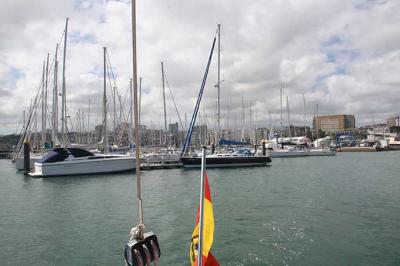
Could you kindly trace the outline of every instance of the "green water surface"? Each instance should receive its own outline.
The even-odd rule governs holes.
[[[283,159],[274,159],[269,167],[222,169],[212,169],[208,170],[214,204],[215,230],[213,252],[222,265],[400,265],[400,152],[383,152],[379,153],[340,153],[333,157],[311,157]],[[137,223],[136,180],[134,173],[110,175],[39,178],[30,178],[16,172],[11,162],[7,160],[0,160],[0,265],[123,265],[123,250],[131,227]],[[174,169],[142,172],[145,223],[148,229],[157,233],[161,247],[160,265],[189,265],[188,250],[198,204],[200,171],[196,170]]]

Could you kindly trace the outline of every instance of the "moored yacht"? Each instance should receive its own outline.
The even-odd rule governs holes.
[[[227,167],[260,166],[264,166],[271,162],[271,160],[269,157],[260,155],[249,156],[237,154],[214,154],[212,155],[206,155],[206,161],[207,167]],[[197,156],[192,157],[186,156],[181,158],[182,165],[186,168],[201,168],[201,157]]]
[[[35,163],[34,170],[30,175],[40,177],[49,176],[78,175],[104,173],[110,173],[130,171],[135,169],[135,160],[134,156],[114,154],[104,154],[96,155],[90,152],[80,148],[56,148],[46,154],[42,159]]]
[[[309,152],[309,156],[332,156],[336,155],[336,151],[335,149],[325,148],[311,148]]]

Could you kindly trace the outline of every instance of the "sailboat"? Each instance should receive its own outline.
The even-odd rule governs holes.
[[[30,152],[29,164],[29,168],[32,169],[34,168],[34,163],[41,159],[46,149],[50,148],[52,146],[46,141],[47,133],[46,128],[47,106],[47,97],[49,73],[49,54],[47,54],[47,58],[46,62],[43,62],[43,67],[41,85],[39,90],[31,106],[28,120],[24,122],[19,142],[16,148],[15,155],[14,159],[16,168],[19,171],[24,170],[24,159],[22,155],[23,151],[23,143],[29,141],[32,134],[34,134],[33,142],[33,152]],[[40,145],[36,145],[37,125],[37,109],[39,108],[39,100],[41,105],[41,138]],[[54,67],[55,79],[56,81],[57,69],[57,55],[58,45],[57,43],[56,53],[54,61]],[[34,133],[31,132],[31,125],[34,119],[35,122]],[[52,135],[54,131],[54,125],[53,123]],[[41,95],[40,100],[39,99],[39,95]],[[66,25],[66,31],[67,29],[67,23]],[[68,24],[68,18],[67,21]]]
[[[175,164],[180,163],[180,155],[177,150],[173,147],[172,142],[172,136],[168,134],[167,121],[166,108],[165,89],[165,82],[166,76],[164,70],[164,64],[165,63],[161,62],[162,86],[163,100],[164,122],[164,141],[165,147],[153,152],[149,153],[143,155],[144,162],[150,164]],[[172,98],[173,98],[171,90],[170,91]],[[178,116],[180,120],[180,117],[178,112]],[[177,110],[176,104],[175,106],[176,110]],[[173,99],[174,103],[175,105],[175,101]]]
[[[103,116],[104,122],[103,126],[104,154],[94,154],[81,148],[62,147],[56,148],[49,152],[41,159],[34,164],[34,171],[29,175],[37,177],[71,175],[93,174],[102,173],[111,173],[129,171],[136,169],[135,162],[136,162],[135,157],[130,155],[108,154],[108,133],[107,124],[106,87],[106,47],[103,47],[104,55],[104,83],[103,106]]]
[[[206,155],[206,162],[209,167],[227,167],[250,166],[264,166],[271,162],[271,159],[266,154],[264,149],[263,155],[239,151],[230,153],[220,153],[214,154],[214,148],[212,148],[212,154]],[[191,156],[187,154],[191,140],[193,130],[196,120],[200,105],[209,69],[217,37],[215,35],[206,69],[195,108],[185,141],[181,154],[181,162],[185,168],[201,168],[201,157],[197,154]],[[218,137],[220,137],[220,110],[219,106],[220,94],[220,49],[220,24],[218,24],[218,81],[217,85],[218,91]]]

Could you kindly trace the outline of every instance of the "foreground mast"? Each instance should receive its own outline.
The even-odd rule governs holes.
[[[160,255],[160,249],[156,235],[152,232],[144,233],[144,227],[145,229],[143,214],[143,209],[140,178],[140,144],[139,117],[137,73],[136,32],[136,4],[134,0],[132,2],[132,33],[133,75],[133,98],[134,102],[132,106],[134,112],[135,132],[135,146],[136,164],[137,196],[139,208],[139,224],[135,227],[131,229],[129,241],[125,247],[125,261],[127,265],[149,265],[153,261],[156,266]]]
[[[62,78],[62,116],[61,120],[62,124],[62,146],[65,147],[66,145],[67,140],[66,135],[67,126],[66,107],[66,88],[65,73],[66,53],[67,38],[68,24],[69,18],[67,18],[66,21],[65,29],[64,34],[64,50],[63,57]]]
[[[103,73],[104,74],[103,81],[104,85],[103,98],[103,111],[104,127],[103,132],[104,142],[103,140],[104,146],[104,152],[102,153],[107,153],[108,151],[108,137],[107,118],[107,98],[106,87],[107,89],[106,82],[106,70],[107,72],[106,58],[107,48],[105,47],[103,47],[104,60],[104,64]]]

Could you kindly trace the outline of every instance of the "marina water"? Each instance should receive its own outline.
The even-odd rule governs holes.
[[[333,157],[309,157],[290,159],[274,159],[269,167],[221,169],[208,169],[213,199],[216,228],[214,237],[213,252],[222,265],[400,265],[400,152],[384,152],[379,153],[340,153]],[[31,178],[15,172],[14,166],[9,160],[0,160],[0,265],[123,265],[123,250],[130,228],[137,224],[137,212],[135,175],[131,173],[124,174],[44,178]],[[144,217],[147,229],[156,231],[161,247],[160,265],[189,265],[188,250],[198,204],[200,171],[196,170],[174,169],[143,172]]]

